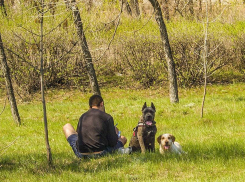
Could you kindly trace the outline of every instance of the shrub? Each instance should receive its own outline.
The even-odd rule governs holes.
[[[106,1],[98,12],[94,13],[82,11],[83,22],[87,39],[92,56],[95,69],[101,85],[115,85],[122,84],[121,87],[138,86],[146,88],[153,86],[163,85],[168,82],[167,66],[158,27],[153,19],[148,19],[148,16],[142,16],[140,20],[127,16],[122,15],[119,27],[108,51],[107,47],[113,36],[117,23],[116,15],[120,10],[116,1]],[[65,26],[60,26],[46,35],[44,41],[45,77],[46,87],[87,87],[89,83],[80,47],[76,42],[76,31],[71,17],[64,6],[57,6],[56,13],[61,13],[61,17],[50,15],[45,24],[47,30],[52,30],[54,26],[63,21],[65,17],[69,17],[64,23]],[[0,27],[0,31],[4,34],[4,44],[15,88],[21,90],[21,93],[31,93],[40,89],[39,76],[39,70],[40,65],[38,37],[30,32],[39,32],[39,23],[35,21],[37,20],[37,12],[35,8],[26,7],[24,16],[19,9],[13,10],[10,19],[4,18],[0,19],[0,23],[5,25]],[[209,76],[208,81],[212,83],[229,82],[236,80],[242,81],[241,77],[244,75],[245,61],[244,23],[233,17],[230,25],[225,20],[232,8],[219,20],[223,23],[216,22],[210,25],[208,67]],[[176,71],[179,85],[183,87],[189,87],[202,84],[203,80],[203,61],[202,57],[203,53],[203,29],[202,24],[192,19],[187,20],[184,18],[175,17],[175,21],[168,21],[166,24],[169,35],[169,39],[176,67]],[[19,24],[25,24],[26,30],[32,30],[23,33],[23,29],[16,29]],[[79,8],[84,8],[84,4],[79,3]],[[96,6],[90,11],[96,11]],[[4,85],[3,79],[0,79],[2,85]],[[29,17],[34,18],[29,21]],[[13,34],[9,33],[13,30]]]

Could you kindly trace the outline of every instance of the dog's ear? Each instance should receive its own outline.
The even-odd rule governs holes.
[[[151,102],[151,107],[156,111],[154,104]]]
[[[171,133],[170,137],[171,135],[172,142],[176,141],[175,140],[175,135],[174,137]]]
[[[146,102],[145,102],[142,108],[142,112],[147,106]]]
[[[163,135],[160,135],[159,137],[158,135],[157,141],[160,145],[161,142],[161,137]]]

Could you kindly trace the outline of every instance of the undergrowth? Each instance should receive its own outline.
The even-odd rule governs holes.
[[[120,15],[120,3],[113,1],[107,1],[93,7],[88,12],[88,4],[77,2],[80,11],[86,36],[100,86],[119,85],[124,88],[148,88],[167,84],[167,72],[166,63],[158,26],[152,14],[143,13],[139,19],[124,12]],[[55,87],[69,88],[74,87],[84,90],[88,89],[89,83],[85,65],[74,26],[72,15],[63,1],[56,1],[55,12],[51,11],[48,0],[44,20],[44,41],[45,79],[46,87],[50,88]],[[40,26],[38,16],[38,7],[27,1],[20,4],[15,4],[14,8],[10,4],[6,4],[8,14],[7,18],[1,14],[0,29],[15,89],[18,93],[26,96],[39,90],[39,69],[40,65],[39,46],[39,38]],[[238,4],[219,6],[214,4],[210,10],[209,37],[209,83],[228,83],[244,81],[244,27],[242,11],[243,7]],[[202,64],[203,46],[203,25],[205,21],[205,16],[182,16],[178,14],[165,21],[168,33],[176,68],[178,82],[180,87],[188,87],[197,86],[203,83],[203,68]],[[2,78],[0,84],[5,85]],[[216,12],[223,12],[221,16]]]

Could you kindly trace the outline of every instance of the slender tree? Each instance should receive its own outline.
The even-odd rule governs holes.
[[[170,15],[169,8],[170,10],[169,6],[170,4],[169,0],[163,0],[162,3],[162,7],[164,14],[164,16],[166,20],[170,20]]]
[[[194,4],[193,0],[189,0],[189,2],[188,2],[190,14],[194,17]]]
[[[199,13],[201,17],[202,14],[202,0],[198,0],[199,6]]]
[[[83,53],[83,57],[84,57],[86,62],[86,66],[93,94],[96,94],[101,95],[96,75],[92,61],[92,57],[90,52],[88,46],[85,35],[83,29],[83,22],[82,24],[80,13],[75,0],[64,0],[66,4],[71,10],[73,15],[74,21],[74,23],[76,27],[77,33],[79,40]]]
[[[4,16],[8,16],[7,15],[6,9],[4,4],[4,0],[0,0],[0,9],[1,9]]]
[[[202,103],[201,112],[201,117],[203,117],[203,113],[205,101],[206,94],[207,80],[207,66],[208,50],[208,28],[209,24],[208,13],[208,1],[206,0],[206,25],[204,27],[204,46],[203,57],[204,73],[204,90]]]
[[[127,0],[118,0],[122,2],[121,3],[123,6],[124,11],[126,11],[128,15],[132,16],[132,11],[130,6]]]
[[[18,110],[14,93],[11,79],[10,74],[9,68],[7,62],[6,56],[4,50],[3,41],[2,43],[1,32],[0,35],[0,58],[2,66],[2,70],[5,80],[6,87],[8,95],[9,103],[10,101],[11,111],[15,122],[19,127],[21,124],[21,122]]]
[[[45,138],[47,154],[47,157],[49,165],[53,164],[52,163],[52,158],[51,149],[49,144],[48,133],[47,117],[46,106],[44,90],[44,66],[43,61],[44,63],[43,54],[43,36],[44,38],[43,31],[43,25],[44,7],[44,0],[41,0],[41,10],[39,14],[40,24],[40,51],[39,49],[40,55],[40,72],[41,92],[42,101],[43,109],[44,128],[45,130]]]
[[[130,4],[132,8],[132,10],[135,16],[138,17],[140,16],[140,11],[139,4],[138,0],[130,0]]]
[[[155,12],[155,18],[160,30],[161,38],[163,45],[165,53],[165,57],[167,62],[168,68],[169,89],[170,98],[170,102],[173,103],[177,103],[179,102],[178,93],[177,78],[175,68],[175,64],[173,59],[171,50],[169,42],[167,30],[162,16],[162,13],[160,5],[157,0],[149,0],[153,7]]]

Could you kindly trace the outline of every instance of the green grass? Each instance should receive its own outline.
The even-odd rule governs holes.
[[[133,129],[137,123],[141,114],[141,109],[145,100],[149,105],[152,101],[156,107],[157,136],[163,133],[172,133],[188,154],[183,156],[169,155],[163,156],[158,153],[159,146],[156,144],[156,152],[143,155],[139,153],[124,156],[116,154],[96,160],[78,160],[74,155],[62,132],[62,126],[68,122],[76,127],[79,116],[88,109],[88,103],[89,93],[84,93],[74,90],[56,90],[48,91],[46,95],[49,133],[49,140],[51,148],[54,166],[48,168],[44,135],[44,126],[42,116],[42,106],[40,100],[40,95],[36,94],[30,102],[21,102],[18,98],[18,106],[22,121],[22,127],[17,127],[13,121],[8,103],[0,118],[0,181],[86,181],[90,180],[97,181],[237,181],[245,181],[245,143],[244,139],[245,133],[245,84],[231,84],[233,85],[214,86],[208,87],[203,120],[200,116],[203,88],[189,89],[179,89],[180,103],[175,105],[169,102],[167,89],[129,90],[121,90],[117,88],[105,88],[101,90],[105,101],[106,111],[112,115],[123,135],[130,139]],[[1,91],[1,111],[4,105],[5,92]]]
[[[86,9],[83,3],[78,3],[85,33],[88,40],[91,45],[101,45],[102,42],[107,45],[112,38],[116,27],[117,26],[111,22],[114,20],[119,20],[116,18],[120,13],[119,3],[115,3],[109,4],[106,3],[101,7],[93,9],[94,12],[88,12],[83,10]],[[38,35],[40,30],[40,25],[38,22],[38,13],[36,9],[30,5],[26,7],[24,6],[18,6],[18,11],[12,8],[8,8],[9,17],[7,18],[0,14],[0,31],[5,39],[9,39],[11,36],[9,32],[12,31],[21,35],[29,42],[34,43],[32,36],[28,31],[32,31]],[[238,14],[244,10],[239,6],[232,6],[229,11],[227,10],[220,16],[213,14],[214,18],[210,18],[209,33],[219,39],[223,38],[226,39],[238,36],[244,32],[244,23],[242,13]],[[120,23],[117,30],[117,35],[113,38],[118,41],[126,38],[130,39],[136,35],[146,35],[150,37],[159,37],[159,28],[155,20],[154,16],[149,15],[147,16],[142,15],[140,19],[130,17],[124,12],[120,17]],[[73,39],[76,31],[70,11],[66,9],[64,1],[59,1],[56,6],[55,17],[47,10],[44,19],[44,33],[49,35],[51,30],[58,26],[59,28],[51,32],[49,39],[54,36],[53,33],[60,34],[65,32],[69,39]],[[197,36],[198,37],[203,36],[203,24],[206,18],[201,18],[197,20],[189,20],[185,18],[177,17],[172,16],[170,21],[165,21],[170,38],[175,37],[185,38]],[[68,32],[62,28],[62,23],[68,16]],[[221,11],[218,8],[217,11]],[[58,25],[61,24],[60,28]]]

